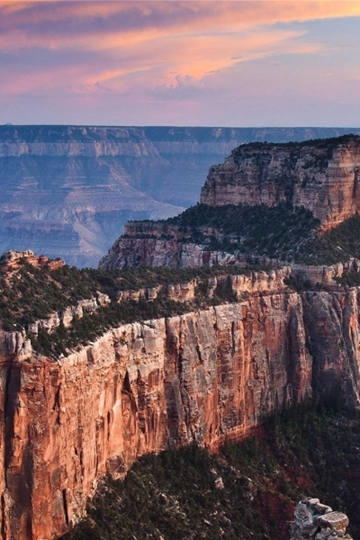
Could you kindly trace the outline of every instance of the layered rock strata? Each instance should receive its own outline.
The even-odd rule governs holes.
[[[163,266],[171,268],[179,268],[224,265],[236,262],[238,258],[236,254],[229,254],[222,251],[210,250],[206,246],[190,242],[184,238],[184,233],[177,227],[164,222],[143,221],[145,222],[126,222],[124,235],[117,239],[107,253],[99,262],[99,268],[106,270],[112,270],[126,267],[155,266]]]
[[[183,445],[194,441],[215,448],[226,438],[241,438],[271,411],[285,403],[295,403],[310,397],[315,389],[321,394],[332,395],[335,391],[347,405],[358,405],[360,392],[359,312],[360,301],[357,289],[297,294],[281,287],[270,290],[251,290],[244,296],[239,283],[239,301],[178,316],[123,325],[109,331],[95,342],[70,353],[57,361],[33,353],[29,342],[20,332],[1,335],[0,401],[1,405],[1,540],[47,540],[65,532],[84,512],[87,498],[93,494],[98,478],[107,473],[121,477],[138,456],[173,445]]]
[[[155,287],[145,287],[135,290],[121,290],[117,292],[115,300],[118,304],[129,302],[137,302],[144,300],[152,302],[159,297],[181,303],[190,303],[196,299],[199,287],[203,287],[206,291],[206,295],[209,299],[213,298],[215,293],[218,288],[233,294],[233,298],[240,300],[249,293],[272,292],[287,288],[284,279],[291,277],[291,267],[285,267],[267,271],[251,272],[247,274],[224,274],[207,278],[194,278],[188,282],[173,284],[168,283],[159,285]],[[21,334],[24,338],[28,334],[37,335],[41,329],[50,334],[61,325],[65,328],[69,328],[75,319],[80,319],[85,315],[92,315],[101,307],[108,307],[112,301],[107,294],[97,291],[96,296],[78,301],[75,305],[71,305],[60,311],[51,313],[48,317],[36,320],[25,325]],[[42,258],[34,257],[31,251],[27,259],[29,263],[36,265]],[[3,257],[17,261],[14,251]],[[46,263],[51,266],[64,263],[61,261],[49,261],[45,259]],[[6,264],[6,269],[10,270],[12,262]]]
[[[163,222],[143,221],[145,222],[130,222],[125,225],[125,234],[116,240],[105,256],[99,261],[99,268],[107,271],[131,267],[138,268],[142,266],[158,267],[163,266],[170,268],[195,268],[203,266],[245,265],[247,260],[242,253],[235,251],[231,253],[224,251],[210,249],[205,244],[189,242],[186,237],[187,233],[176,226]],[[335,285],[334,278],[340,278],[345,272],[360,272],[360,261],[352,257],[346,262],[341,262],[331,265],[305,265],[293,263],[289,264],[292,274],[303,281],[308,281],[313,284]],[[253,258],[257,263],[268,265],[279,265],[280,261],[261,256]]]
[[[360,211],[360,136],[349,136],[344,138],[289,144],[252,144],[239,146],[223,164],[211,167],[209,174],[201,192],[201,202],[207,206],[242,205],[259,205],[276,206],[286,200],[296,207],[303,207],[312,212],[314,217],[320,220],[323,230],[334,227]],[[124,235],[115,241],[108,253],[101,260],[99,266],[105,269],[146,266],[191,267],[229,264],[243,262],[250,254],[241,250],[242,241],[236,234],[224,233],[221,228],[210,224],[201,226],[183,226],[167,221],[154,222],[142,221],[126,223]],[[212,241],[225,247],[217,250],[212,247]]]
[[[318,128],[238,128],[121,127],[71,126],[6,126],[0,126],[0,174],[2,189],[0,193],[0,252],[11,249],[24,250],[30,248],[49,257],[61,257],[69,264],[80,266],[95,266],[108,247],[122,232],[124,223],[130,219],[160,219],[175,215],[198,201],[199,192],[210,166],[214,163],[220,163],[237,145],[255,140],[279,142],[337,136],[350,132],[346,129]]]
[[[346,534],[346,530],[349,524],[348,518],[345,513],[333,511],[331,507],[320,503],[319,499],[315,498],[308,498],[299,502],[295,511],[295,519],[291,526],[291,540],[331,540],[341,538],[344,540],[353,540],[349,534]]]
[[[350,136],[345,138],[314,141],[290,145],[276,144],[267,144],[243,145],[234,150],[229,158],[221,165],[211,167],[206,181],[201,193],[201,202],[208,205],[242,204],[275,206],[285,200],[290,202],[295,206],[301,206],[312,211],[315,217],[321,221],[325,229],[335,226],[360,210],[360,137]]]

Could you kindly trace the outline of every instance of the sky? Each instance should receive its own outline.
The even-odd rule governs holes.
[[[105,0],[29,1],[0,0],[0,123],[26,124],[146,125],[257,127],[262,126],[321,126],[360,127],[360,0],[281,0],[244,1],[200,0],[137,0],[109,2]]]

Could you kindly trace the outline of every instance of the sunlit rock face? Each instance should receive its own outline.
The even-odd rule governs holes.
[[[296,207],[304,207],[312,212],[315,218],[320,220],[323,230],[333,227],[360,211],[360,136],[348,136],[341,138],[291,144],[277,144],[257,143],[239,146],[222,165],[215,165],[211,167],[206,181],[201,191],[201,202],[209,206],[220,206],[231,204],[259,205],[276,206],[286,200]],[[231,264],[245,257],[235,250],[230,253],[210,248],[200,241],[189,240],[189,230],[168,222],[137,221],[125,224],[125,234],[116,240],[108,252],[99,263],[100,268],[109,269],[146,266],[191,267]],[[232,242],[231,234],[226,237],[219,229],[218,236]]]
[[[233,284],[239,291],[239,302],[205,309],[178,316],[124,325],[109,331],[93,343],[57,360],[34,355],[26,337],[19,332],[1,335],[0,403],[3,412],[1,416],[1,540],[48,540],[64,532],[83,514],[87,498],[93,494],[98,479],[106,473],[121,477],[138,456],[172,446],[184,445],[194,441],[215,448],[226,439],[239,439],[275,408],[304,400],[316,391],[326,395],[336,395],[349,405],[359,404],[359,300],[356,290],[329,292],[307,292],[300,295],[281,286],[280,277],[272,276],[272,287],[266,288],[269,277],[260,276],[255,290],[244,278],[245,294],[241,294],[241,282]]]
[[[0,252],[31,249],[52,258],[60,257],[71,265],[95,267],[108,248],[123,231],[124,222],[133,219],[163,219],[177,214],[198,201],[200,189],[212,164],[221,162],[240,144],[256,140],[264,140],[281,142],[342,135],[347,131],[342,129],[276,128],[208,128],[53,126],[0,126]]]
[[[313,212],[314,216],[321,221],[325,229],[337,225],[360,210],[360,138],[354,136],[340,139],[331,139],[318,142],[305,142],[298,145],[259,144],[241,146],[233,151],[231,156],[221,165],[211,167],[206,181],[201,193],[201,202],[208,205],[243,204],[256,205],[261,204],[275,206],[286,199],[296,206],[303,206]]]

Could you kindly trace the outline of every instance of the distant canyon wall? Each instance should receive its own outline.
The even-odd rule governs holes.
[[[277,277],[260,274],[254,281],[261,280],[255,287],[249,279],[238,282],[239,302],[204,309],[178,316],[124,325],[109,331],[95,342],[55,361],[32,353],[26,338],[19,333],[4,334],[1,340],[0,401],[2,410],[0,432],[1,444],[0,467],[1,516],[0,539],[5,540],[48,540],[67,531],[70,525],[83,514],[87,498],[93,494],[98,480],[104,474],[123,475],[135,459],[145,453],[195,442],[215,448],[227,438],[236,439],[245,435],[270,412],[286,403],[296,403],[310,397],[314,391],[326,396],[334,395],[351,406],[359,405],[360,389],[359,315],[360,301],[357,289],[299,293],[288,290]],[[267,290],[266,282],[274,284]]]
[[[350,131],[360,134],[360,129],[350,130],[338,128],[206,128],[158,127],[40,126],[7,126],[0,126],[0,178],[2,188],[0,194],[0,252],[31,249],[37,253],[52,257],[60,257],[70,264],[95,267],[108,248],[123,231],[124,222],[133,219],[160,219],[169,217],[196,203],[210,166],[223,161],[237,145],[253,141],[283,142],[341,135]]]

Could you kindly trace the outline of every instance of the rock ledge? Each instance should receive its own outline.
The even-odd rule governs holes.
[[[323,504],[316,498],[308,498],[299,502],[294,513],[295,519],[291,526],[291,540],[332,540],[338,538],[345,540],[353,540],[351,536],[346,533],[346,529],[349,524],[348,516],[341,512],[333,511],[331,507]]]

